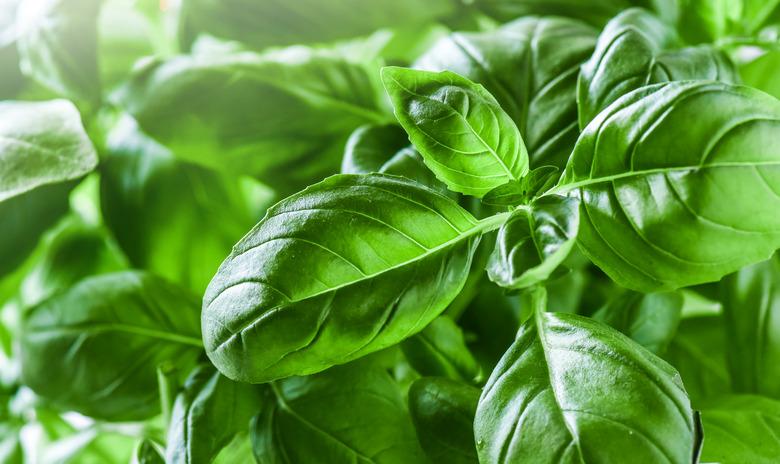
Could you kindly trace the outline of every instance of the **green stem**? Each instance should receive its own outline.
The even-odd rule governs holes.
[[[545,312],[547,309],[547,293],[546,288],[542,285],[536,285],[530,289],[530,294],[531,306],[534,313]]]

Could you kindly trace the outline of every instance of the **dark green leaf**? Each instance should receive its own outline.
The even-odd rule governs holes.
[[[428,167],[453,191],[480,197],[497,186],[510,181],[520,179],[528,171],[528,156],[522,139],[514,123],[485,88],[451,72],[436,73],[395,67],[384,67],[382,71],[382,77],[398,118],[412,142],[423,157]]]
[[[409,144],[406,134],[401,127],[395,124],[388,124],[384,125],[368,125],[362,126],[354,131],[347,142],[341,168],[341,172],[345,174],[365,174],[380,171],[381,167],[395,154]]]
[[[93,103],[99,101],[101,90],[97,54],[97,19],[103,0],[22,0],[17,11],[18,45],[23,72],[59,95],[69,98]]]
[[[127,254],[133,266],[149,270],[160,276],[182,284],[200,295],[232,246],[260,218],[270,202],[268,191],[251,179],[224,175],[199,166],[176,160],[168,151],[140,132],[132,118],[123,118],[109,134],[106,146],[109,154],[101,168],[101,207],[106,222]]]
[[[401,348],[409,364],[423,376],[437,376],[446,377],[460,381],[477,383],[482,381],[482,371],[479,365],[470,352],[466,344],[462,330],[452,319],[446,316],[440,316],[432,321],[425,329],[413,337],[407,339],[401,344]]]
[[[594,314],[593,318],[618,330],[657,355],[664,352],[674,336],[680,321],[683,303],[683,296],[679,293],[660,293],[642,294],[629,291],[611,301]]]
[[[599,37],[593,56],[582,66],[577,89],[577,98],[579,113],[579,125],[582,130],[600,112],[621,96],[646,85],[679,80],[719,80],[735,84],[739,79],[733,66],[727,56],[719,50],[704,46],[673,50],[678,44],[678,39],[673,28],[645,10],[635,8],[624,11],[609,22]]]
[[[332,463],[361,462],[381,464],[414,464],[427,462],[417,442],[412,424],[398,387],[386,371],[374,366],[361,363],[353,365],[335,367],[326,372],[307,377],[294,377],[273,383],[274,401],[254,421],[251,435],[256,459],[260,464],[305,463]]]
[[[454,34],[441,40],[415,64],[419,68],[432,71],[449,70],[460,74],[484,86],[492,94],[518,127],[528,149],[532,168],[549,163],[564,168],[578,134],[577,125],[576,86],[580,65],[592,54],[598,32],[580,21],[561,18],[549,17],[545,18],[523,18],[488,32]]]
[[[704,406],[701,413],[705,437],[701,462],[716,462],[724,464],[750,463],[755,464],[774,464],[780,454],[780,402],[759,396],[736,395],[717,398]]]
[[[97,164],[97,155],[82,126],[79,114],[71,103],[61,100],[46,102],[0,102],[0,229],[2,236],[0,243],[0,276],[16,267],[35,246],[41,234],[54,223],[68,209],[67,196],[77,180],[93,170]]]
[[[200,366],[190,376],[175,403],[167,438],[166,464],[184,464],[211,463],[216,457],[233,439],[235,435],[248,430],[250,421],[261,409],[261,391],[255,386],[231,381],[217,372],[210,366]]]
[[[487,205],[511,207],[529,203],[537,196],[545,192],[555,185],[558,179],[560,170],[554,166],[543,166],[532,170],[525,177],[518,181],[513,181],[497,187],[489,192],[482,198],[482,202]]]
[[[575,243],[579,222],[579,203],[578,199],[552,195],[538,198],[531,205],[518,207],[499,231],[496,246],[487,267],[489,278],[500,286],[513,289],[525,288],[544,281],[557,269],[568,255]]]
[[[317,372],[336,364],[340,364],[398,342],[424,328],[457,296],[467,277],[471,257],[482,233],[497,228],[507,215],[499,215],[479,222],[448,198],[412,182],[397,177],[374,174],[365,176],[337,175],[312,186],[270,208],[265,218],[235,246],[206,291],[202,317],[205,346],[211,361],[229,378],[257,383],[290,376]]]
[[[474,464],[478,462],[476,447],[473,434],[473,422],[480,394],[479,389],[444,378],[422,378],[413,383],[409,392],[409,407],[419,441],[432,463],[465,464]]]
[[[445,184],[438,180],[433,172],[426,166],[423,158],[417,150],[411,147],[407,147],[400,150],[382,165],[379,172],[382,173],[401,176],[414,181],[431,188],[456,200],[458,195],[450,191]]]
[[[693,451],[693,413],[677,372],[669,365],[615,330],[580,316],[538,312],[521,327],[515,342],[502,359],[483,390],[475,420],[475,434],[481,462],[524,462],[545,463],[574,462],[621,462],[629,449],[632,463],[691,462]]]
[[[722,301],[728,347],[727,354],[734,390],[738,392],[759,394],[774,398],[780,398],[780,316],[780,256],[775,255],[772,259],[743,269],[722,281]]]
[[[30,310],[25,317],[21,342],[23,379],[25,383],[37,393],[58,405],[98,418],[113,420],[129,420],[149,417],[158,410],[156,367],[163,362],[173,360],[182,367],[192,363],[200,351],[198,315],[199,305],[197,299],[181,289],[150,275],[136,272],[120,272],[85,279],[70,289],[47,300]]]
[[[780,245],[780,215],[773,214],[780,206],[780,101],[750,88],[714,82],[696,81],[648,86],[624,96],[599,115],[583,132],[559,184],[552,192],[575,194],[582,198],[578,242],[585,254],[618,284],[639,291],[669,290],[716,280],[748,264],[768,258]]]

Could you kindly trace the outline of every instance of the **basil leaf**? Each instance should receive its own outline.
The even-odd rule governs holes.
[[[473,434],[473,422],[480,394],[479,389],[444,378],[421,378],[412,384],[409,391],[409,408],[416,430],[419,442],[430,460],[435,463],[474,464],[478,462],[476,447]]]
[[[432,321],[425,329],[413,337],[407,339],[401,344],[401,348],[407,360],[412,367],[423,376],[440,376],[466,382],[479,383],[482,379],[482,371],[478,363],[467,348],[463,333],[459,326],[450,318],[446,316],[440,316]]]
[[[20,56],[20,64],[23,72],[59,95],[78,100],[95,103],[100,99],[101,87],[97,56],[97,18],[103,0],[22,0],[17,11],[18,48]]]
[[[777,69],[780,69],[780,50],[770,50],[754,60],[740,67],[739,72],[743,82],[747,85],[754,87],[770,94],[777,98],[780,98],[780,81],[774,78]]]
[[[236,434],[247,430],[251,419],[261,408],[261,392],[256,386],[234,382],[217,373],[211,366],[200,366],[189,376],[183,390],[176,399],[167,436],[166,463],[213,463],[214,458],[231,442]]]
[[[581,19],[596,26],[601,26],[621,10],[630,6],[630,2],[626,0],[598,0],[585,3],[578,0],[558,0],[554,1],[544,0],[477,0],[479,6],[492,16],[501,21],[509,21],[518,17],[535,15],[544,16],[560,16]]]
[[[673,50],[679,41],[673,28],[645,10],[634,8],[625,11],[611,20],[600,35],[593,56],[582,66],[577,91],[577,98],[579,113],[579,125],[582,130],[600,112],[621,96],[639,88],[650,84],[683,80],[719,80],[729,83],[737,83],[739,79],[733,65],[724,53],[712,47],[702,46]]]
[[[538,312],[521,327],[516,340],[494,370],[483,391],[475,417],[475,435],[481,462],[618,462],[625,458],[626,450],[631,450],[631,462],[691,462],[693,451],[693,413],[677,372],[669,365],[615,330],[580,316]]]
[[[150,62],[138,70],[115,96],[138,122],[143,131],[169,148],[177,157],[230,173],[254,176],[285,192],[293,191],[338,170],[345,139],[355,128],[368,122],[383,123],[391,120],[385,110],[375,62],[357,64],[347,60],[330,50],[294,47],[258,54],[248,52],[179,56],[163,61]]]
[[[701,462],[740,463],[762,463],[769,464],[775,462],[780,452],[780,402],[759,396],[741,395],[718,397],[702,409],[702,419],[705,437]]]
[[[17,35],[15,31],[16,21],[16,11],[18,7],[18,0],[0,0],[0,70],[2,70],[2,76],[0,79],[0,100],[11,99],[20,91],[25,82],[24,78],[19,67],[19,58],[16,43]]]
[[[178,365],[185,366],[194,361],[199,352],[198,304],[194,297],[179,288],[148,274],[128,271],[87,278],[68,290],[53,297],[33,308],[25,315],[21,340],[23,382],[40,395],[58,405],[93,417],[111,420],[130,420],[148,418],[158,410],[156,366],[165,361],[175,360]]]
[[[411,147],[407,147],[400,150],[384,163],[379,170],[380,173],[402,176],[431,188],[442,194],[446,195],[455,200],[459,197],[449,190],[445,184],[438,180],[433,172],[426,166],[423,158],[418,151]]]
[[[776,254],[772,259],[745,268],[723,280],[721,285],[723,309],[728,346],[727,355],[734,390],[738,392],[754,393],[780,399],[780,334],[775,329],[780,321],[780,258]]]
[[[559,184],[552,193],[568,192],[582,198],[578,243],[587,256],[618,284],[639,291],[668,290],[713,281],[748,264],[766,259],[780,246],[780,217],[771,213],[780,206],[779,188],[780,180],[775,169],[780,162],[780,151],[775,141],[780,131],[780,101],[749,88],[714,82],[697,81],[672,83],[644,87],[620,99],[599,115],[583,132]],[[692,126],[689,122],[694,118],[698,123]]]
[[[154,443],[147,439],[141,441],[136,449],[134,457],[134,464],[165,464],[163,458]]]
[[[488,205],[509,207],[529,203],[537,196],[545,192],[555,185],[558,179],[560,170],[554,166],[543,166],[531,170],[525,177],[520,180],[507,183],[497,187],[489,192],[482,198],[482,202]]]
[[[78,112],[72,104],[63,100],[45,102],[0,102],[0,229],[4,235],[0,245],[0,276],[14,269],[34,248],[41,234],[66,212],[68,207],[67,196],[77,181],[95,168],[98,161],[96,152],[85,132]]]
[[[365,176],[335,175],[271,207],[264,219],[236,245],[209,285],[204,300],[202,319],[205,346],[210,359],[224,375],[235,380],[258,383],[294,375],[313,373],[356,358],[398,342],[419,331],[445,309],[464,285],[472,256],[482,233],[497,227],[506,217],[501,214],[479,222],[448,198],[402,178],[375,174]]]
[[[546,280],[567,257],[575,243],[579,222],[579,201],[575,198],[569,198],[553,195],[538,198],[530,206],[517,208],[499,231],[496,245],[487,267],[489,278],[500,286],[515,289],[525,288]]]
[[[731,392],[731,378],[728,371],[725,350],[728,345],[722,315],[710,315],[684,319],[680,324],[677,332],[663,355],[664,359],[673,364],[680,374],[693,404],[697,407],[705,400],[717,397]]]
[[[261,2],[249,0],[188,0],[183,3],[181,38],[185,45],[190,44],[199,32],[236,40],[259,49],[272,45],[287,45],[316,42],[326,42],[369,34],[381,28],[424,22],[455,13],[460,3],[454,0],[431,0],[421,3],[416,0],[374,0],[369,3],[359,0],[341,0],[337,2],[323,2],[319,0],[299,0],[294,4],[281,0],[265,0]]]
[[[609,302],[591,316],[596,320],[615,328],[655,354],[660,354],[664,352],[674,336],[681,319],[683,303],[683,296],[678,292],[642,294],[629,291]]]
[[[521,178],[528,170],[528,154],[517,128],[495,99],[481,86],[451,72],[435,73],[395,67],[384,67],[382,71],[382,77],[399,121],[409,135],[410,139],[425,160],[427,166],[453,191],[479,197],[501,184]]]
[[[415,63],[415,67],[431,71],[450,70],[484,86],[495,98],[516,124],[528,149],[531,167],[549,164],[564,168],[578,134],[576,91],[580,66],[592,53],[597,34],[596,30],[577,20],[553,17],[519,19],[492,31],[473,33],[456,33],[442,39]]]
[[[326,463],[357,462],[371,462],[379,464],[422,463],[426,461],[414,435],[413,427],[398,387],[386,371],[375,366],[360,363],[356,365],[339,366],[317,375],[306,377],[293,377],[272,384],[275,400],[254,419],[251,434],[256,459],[260,464],[321,462]]]
[[[374,172],[379,172],[382,166],[396,153],[408,145],[408,140],[402,128],[394,124],[370,125],[361,126],[353,132],[347,142],[341,169],[341,173],[348,174],[366,174]]]
[[[270,202],[270,191],[248,178],[236,178],[175,159],[171,153],[141,132],[132,118],[125,117],[108,133],[106,145],[107,155],[101,168],[101,208],[105,220],[134,267],[149,270],[160,276],[183,285],[201,294],[232,246],[260,218]]]

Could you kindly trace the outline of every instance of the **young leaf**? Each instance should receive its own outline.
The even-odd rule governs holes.
[[[473,431],[474,418],[480,394],[480,389],[444,378],[430,377],[417,380],[411,386],[409,392],[409,408],[416,430],[418,439],[429,459],[435,463],[462,464],[476,464],[478,460]]]
[[[237,244],[208,287],[204,300],[202,319],[205,346],[211,361],[230,379],[259,383],[294,375],[314,373],[389,346],[421,330],[448,306],[464,285],[472,256],[482,233],[498,227],[507,214],[478,221],[451,200],[418,184],[397,177],[375,174],[363,176],[338,175],[314,185],[272,207],[262,221]]]
[[[164,464],[164,460],[156,446],[153,442],[147,439],[141,441],[136,449],[134,456],[133,464]]]
[[[726,352],[734,390],[738,392],[759,394],[774,398],[780,398],[780,332],[776,329],[780,323],[780,256],[776,255],[771,259],[745,268],[721,281],[722,299],[728,348]]]
[[[394,124],[384,125],[364,125],[355,130],[349,138],[347,142],[341,168],[341,173],[348,174],[366,174],[380,171],[381,167],[397,152],[406,147],[409,143],[406,135],[402,128]]]
[[[528,155],[519,131],[511,119],[501,108],[495,98],[481,86],[451,72],[435,73],[395,67],[384,67],[382,71],[382,78],[398,119],[430,169],[453,191],[480,197],[497,186],[524,176],[528,169]]]
[[[683,297],[679,292],[642,294],[629,291],[613,300],[593,314],[593,318],[618,330],[655,354],[660,354],[664,352],[674,336],[680,322],[683,304]]]
[[[111,420],[130,420],[147,418],[159,410],[156,367],[164,361],[173,360],[182,367],[194,362],[200,350],[197,300],[185,291],[149,274],[128,271],[87,278],[63,293],[58,294],[29,310],[24,319],[21,341],[22,361],[22,374],[25,384],[40,395],[58,405],[93,417]]]
[[[84,129],[78,112],[72,103],[62,100],[45,102],[0,102],[0,229],[3,233],[3,239],[0,243],[0,276],[15,268],[32,250],[41,234],[52,225],[68,209],[67,196],[77,180],[89,173],[96,167],[98,160],[95,150]]]
[[[446,316],[440,316],[432,321],[425,329],[413,337],[407,339],[401,344],[401,348],[407,360],[415,370],[424,376],[439,376],[465,382],[477,383],[483,380],[481,368],[470,352],[466,344],[462,330],[452,319]]]
[[[773,213],[780,207],[780,174],[780,101],[750,88],[706,81],[694,81],[648,86],[624,96],[599,115],[583,132],[559,184],[552,193],[568,192],[581,197],[581,220],[578,243],[587,256],[618,284],[639,291],[669,290],[700,283],[714,281],[748,264],[768,258],[780,245],[780,216]]]
[[[415,67],[429,71],[452,71],[486,87],[517,125],[529,152],[531,168],[550,163],[563,169],[578,135],[576,94],[577,78],[581,64],[591,56],[598,31],[578,20],[555,17],[527,17],[515,20],[494,30],[470,33],[455,33],[440,40],[415,63]]]
[[[737,83],[739,79],[729,58],[722,52],[712,47],[702,46],[673,50],[679,41],[672,26],[661,21],[658,17],[640,8],[633,8],[624,11],[609,22],[599,37],[598,43],[591,59],[583,65],[578,82],[577,95],[579,114],[579,125],[582,130],[601,111],[623,95],[649,84],[685,80],[719,80],[730,83]]]
[[[517,208],[499,231],[496,245],[487,267],[489,278],[500,286],[515,289],[525,288],[546,280],[558,267],[568,255],[575,243],[579,222],[579,203],[577,199],[552,195],[538,198],[530,206]]]
[[[481,462],[523,462],[546,463],[573,462],[621,462],[629,449],[632,463],[684,462],[692,462],[694,442],[693,412],[677,373],[672,367],[617,331],[581,316],[537,312],[521,327],[516,340],[495,369],[483,390],[475,418],[475,435]]]
[[[260,464],[369,462],[379,464],[422,464],[427,462],[419,446],[398,386],[385,370],[371,365],[360,363],[355,365],[334,367],[326,372],[307,377],[292,377],[272,384],[274,399],[253,422],[251,436],[256,459]]]
[[[705,437],[701,462],[739,463],[774,464],[780,454],[780,402],[765,397],[745,395],[736,395],[717,398],[703,406],[701,414]]]
[[[236,435],[247,430],[251,420],[261,409],[261,390],[255,386],[231,381],[217,372],[210,366],[199,366],[188,378],[183,390],[176,399],[167,438],[166,464],[184,464],[211,463]]]
[[[511,207],[529,203],[537,196],[545,192],[555,185],[558,179],[560,171],[556,166],[542,166],[531,170],[525,177],[518,181],[513,181],[497,187],[489,192],[482,198],[482,202],[487,205]]]

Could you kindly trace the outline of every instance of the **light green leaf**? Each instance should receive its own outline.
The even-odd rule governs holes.
[[[478,221],[448,198],[418,184],[398,177],[375,174],[363,176],[337,175],[320,182],[270,208],[265,218],[236,245],[206,290],[202,318],[205,347],[211,360],[223,374],[232,379],[258,383],[289,376],[314,373],[394,344],[418,332],[443,311],[463,287],[480,234],[498,227],[507,214]]]
[[[409,144],[406,134],[401,127],[395,124],[386,124],[384,125],[364,125],[355,130],[350,136],[347,142],[341,168],[341,173],[348,174],[366,174],[374,172],[379,172],[383,165],[394,155]]]
[[[582,66],[577,89],[580,129],[584,128],[600,112],[621,96],[646,85],[681,80],[719,80],[729,83],[736,83],[740,80],[732,63],[723,52],[708,46],[691,47],[678,49],[679,40],[674,29],[659,18],[643,9],[633,8],[623,12],[609,22],[599,37],[593,56]]]
[[[456,33],[442,39],[415,63],[415,67],[430,71],[452,71],[484,86],[495,98],[517,125],[529,152],[531,168],[547,164],[564,167],[578,135],[576,91],[580,65],[591,56],[598,32],[593,28],[577,20],[557,17],[530,17],[519,19],[488,32]]]
[[[427,463],[414,435],[413,427],[398,386],[384,369],[364,363],[336,367],[323,373],[307,377],[294,377],[273,383],[274,400],[254,421],[251,434],[256,460],[261,464],[304,463],[339,463],[352,462],[384,464],[408,463],[409,464]]]
[[[727,354],[734,390],[738,392],[761,394],[775,399],[780,398],[780,256],[776,255],[772,259],[745,268],[723,280],[721,285],[723,310],[728,345]]]
[[[416,429],[418,440],[431,461],[435,463],[462,464],[474,464],[478,463],[477,452],[473,432],[473,422],[480,394],[480,389],[444,378],[429,377],[420,379],[413,383],[409,391],[409,409]]]
[[[242,237],[248,229],[260,219],[271,200],[271,192],[250,178],[230,176],[175,159],[170,152],[156,143],[139,130],[132,118],[125,117],[108,134],[106,150],[108,154],[101,169],[101,208],[106,222],[134,267],[148,270],[201,294],[234,243]]]
[[[221,375],[210,366],[200,366],[189,376],[183,390],[176,399],[167,438],[166,463],[171,464],[185,463],[183,464],[211,463],[238,433],[248,430],[250,419],[260,411],[262,395],[260,389],[252,385],[234,382]]]
[[[395,109],[396,116],[430,169],[453,191],[479,197],[501,184],[522,178],[528,170],[528,155],[518,129],[496,100],[484,87],[456,74],[446,71],[437,73],[394,67],[386,67],[381,70],[386,89]]]
[[[741,395],[718,397],[705,405],[701,412],[705,438],[701,462],[715,462],[723,464],[739,464],[743,463],[760,464],[774,464],[780,454],[780,402],[759,396]]]
[[[25,316],[21,341],[23,382],[40,395],[61,407],[74,410],[93,417],[111,420],[130,420],[147,418],[159,410],[156,367],[166,361],[173,361],[183,367],[193,363],[200,351],[198,316],[198,301],[185,291],[149,274],[128,271],[87,278],[68,290],[49,299],[29,310]]]
[[[660,354],[664,352],[674,336],[681,319],[682,308],[684,301],[682,294],[678,292],[643,294],[629,291],[610,301],[603,307],[593,314],[593,318],[618,330],[655,354]]]
[[[780,98],[780,80],[776,78],[777,74],[780,69],[780,50],[773,50],[767,52],[754,60],[740,67],[739,71],[743,81],[747,85],[754,87],[770,94],[777,98]]]
[[[446,316],[440,316],[435,319],[422,331],[413,337],[407,339],[401,344],[401,348],[407,360],[412,367],[423,376],[439,376],[465,382],[478,383],[483,380],[481,368],[470,352],[466,344],[462,330],[452,319]]]
[[[768,258],[780,245],[780,216],[774,214],[780,203],[780,101],[750,88],[714,82],[694,81],[648,86],[624,96],[599,115],[583,132],[559,184],[552,192],[579,196],[582,200],[578,243],[587,256],[618,284],[643,292],[667,290],[713,281],[748,264]]]
[[[580,316],[538,312],[521,327],[516,340],[494,371],[483,390],[475,418],[475,432],[481,463],[508,462],[556,463],[563,462],[621,462],[629,449],[632,463],[692,462],[694,439],[693,413],[677,372],[669,365],[615,330]]]
[[[489,278],[500,286],[515,289],[525,288],[546,281],[567,257],[575,243],[579,224],[579,200],[572,198],[551,195],[538,198],[531,205],[518,207],[499,231],[496,245],[487,267]]]
[[[63,100],[46,102],[0,102],[0,229],[2,236],[0,243],[0,276],[13,270],[35,246],[41,234],[52,225],[66,212],[68,207],[67,196],[78,180],[94,169],[98,161],[96,152],[85,132],[78,112],[72,104]]]

